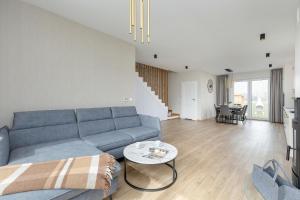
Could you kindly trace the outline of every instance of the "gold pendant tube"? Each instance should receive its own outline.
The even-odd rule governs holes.
[[[149,45],[150,42],[150,0],[147,0],[147,41]]]
[[[136,25],[137,27],[136,20],[137,22],[136,17],[136,0],[133,0],[133,27],[134,31],[133,29],[134,33],[134,41],[138,40],[137,39],[137,30]]]
[[[130,16],[130,20],[129,33],[132,34],[132,1],[134,0],[129,0],[130,2],[130,14],[129,12]]]
[[[141,37],[141,43],[144,43],[144,0],[140,0],[140,21]]]

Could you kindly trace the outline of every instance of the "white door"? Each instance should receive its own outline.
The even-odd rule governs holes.
[[[188,119],[196,120],[197,118],[197,82],[195,81],[184,81],[186,82],[182,82],[182,86],[181,109],[181,118]]]

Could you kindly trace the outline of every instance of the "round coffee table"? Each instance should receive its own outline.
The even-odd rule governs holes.
[[[133,188],[138,190],[152,192],[164,190],[168,188],[176,182],[177,176],[177,172],[175,166],[175,160],[177,156],[177,148],[172,145],[166,143],[155,141],[145,141],[143,142],[135,143],[130,145],[125,148],[123,153],[124,155],[124,179],[127,184]],[[165,186],[158,188],[151,188],[153,189],[143,188],[139,187],[129,182],[127,178],[127,163],[128,161],[139,164],[146,165],[157,165],[164,164],[169,167],[172,171],[173,175],[172,176],[172,182],[169,184]],[[166,155],[164,157],[160,158],[155,157],[155,158],[151,157],[149,148],[157,148],[162,149],[167,151]],[[168,164],[171,162],[173,164]]]

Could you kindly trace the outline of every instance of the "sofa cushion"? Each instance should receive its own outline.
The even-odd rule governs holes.
[[[14,120],[12,129],[9,131],[10,143],[10,149],[12,150],[18,148],[42,143],[46,143],[66,139],[75,138],[79,138],[78,129],[76,122],[76,118],[74,110],[55,110],[51,111],[40,111],[24,112],[14,113]]]
[[[8,128],[6,127],[4,127],[0,129],[0,166],[2,166],[7,165],[9,157],[9,150],[10,152],[9,145],[9,141]]]
[[[130,107],[112,107],[111,109],[117,131],[119,129],[121,129],[136,127],[141,126],[141,122],[136,110],[136,108],[132,106],[128,106]]]
[[[141,126],[141,122],[139,116],[132,116],[130,117],[126,117],[116,118],[114,119],[115,125],[117,130],[122,129],[137,127]]]
[[[126,146],[120,147],[110,150],[107,151],[107,154],[108,152],[111,156],[112,155],[117,159],[122,158],[124,157],[123,152],[127,145]]]
[[[113,131],[111,132],[103,133],[85,137],[83,138],[87,143],[92,145],[103,151],[106,151],[120,147],[125,146],[133,142],[133,139],[128,135],[120,133],[117,131]]]
[[[16,129],[26,129],[31,128],[48,126],[55,125],[67,124],[76,123],[76,119],[75,112],[74,110],[47,110],[45,111],[36,111],[22,112],[18,112],[14,113],[13,127],[11,128]]]
[[[78,122],[83,122],[96,120],[111,119],[112,117],[112,115],[111,108],[107,107],[108,108],[84,108],[78,109],[76,110],[76,114]]]
[[[141,126],[141,127],[130,128],[118,130],[121,132],[125,134],[129,135],[133,138],[134,142],[146,140],[154,137],[158,137],[160,132],[159,130],[151,128]]]
[[[26,129],[14,130],[10,130],[9,134],[10,140],[10,148],[11,150],[22,147],[38,144],[43,143],[47,143],[49,142],[62,140],[72,138],[78,138],[78,128],[76,124],[65,124],[67,125],[62,125],[50,126],[34,128]]]
[[[112,118],[111,108],[89,108],[87,109],[77,109],[78,126],[79,130],[80,137],[84,137],[101,133],[115,130],[115,124]]]
[[[89,156],[96,155],[101,153],[101,151],[94,147],[86,143],[80,139],[67,139],[69,140],[64,140],[47,143],[18,148],[12,151],[10,154],[9,164],[16,164],[32,162],[41,162],[53,160],[57,160],[64,159],[72,157]]]
[[[92,121],[82,122],[78,124],[78,125],[80,137],[84,137],[101,133],[115,130],[115,124],[113,120],[114,119],[107,119],[103,120]]]
[[[124,117],[133,116],[137,116],[137,112],[135,107],[133,106],[129,106],[127,107],[112,107],[111,109],[113,117],[114,118]]]

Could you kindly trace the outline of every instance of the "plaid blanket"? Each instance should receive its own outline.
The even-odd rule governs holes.
[[[109,154],[104,153],[99,155],[83,157],[72,158],[61,160],[44,162],[42,163],[31,163],[15,165],[9,165],[0,167],[0,195],[4,195],[38,190],[55,189],[102,189],[106,197],[109,193],[112,178],[112,174],[114,170],[115,159]]]

